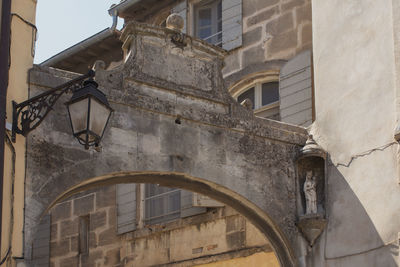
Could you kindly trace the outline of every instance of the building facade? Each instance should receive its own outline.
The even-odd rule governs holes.
[[[23,257],[24,201],[25,159],[26,147],[25,138],[18,136],[16,143],[11,142],[12,106],[12,101],[20,102],[25,100],[28,96],[28,83],[29,70],[33,65],[33,59],[35,51],[35,43],[37,30],[35,24],[36,1],[13,1],[2,1],[0,5],[1,34],[0,43],[0,100],[0,122],[1,126],[0,135],[0,168],[1,212],[1,239],[0,258],[1,266],[15,266],[15,259]]]
[[[192,266],[212,263],[244,266],[252,262],[260,266],[277,266],[278,262],[269,243],[253,225],[230,207],[197,193],[149,184],[123,184],[83,193],[57,205],[52,212],[47,223],[51,225],[49,255],[37,255],[40,262],[46,256],[54,266],[75,266],[95,263],[99,266],[116,266],[120,264],[128,266],[153,266],[164,264],[175,266]],[[147,1],[124,1],[110,9],[110,14],[117,14],[124,19],[126,24],[132,20],[165,27],[167,17],[172,13],[178,13],[184,20],[183,32],[195,36],[228,51],[222,72],[232,96],[240,102],[249,98],[256,115],[299,125],[308,126],[312,123],[311,78],[311,3],[307,1],[295,1],[287,3],[282,1],[224,1],[169,1],[164,5],[155,6]],[[108,69],[114,69],[122,60],[122,44],[117,31],[105,30],[84,41],[81,49],[71,48],[42,63],[42,66],[55,67],[75,72],[83,72],[87,67],[80,62],[93,62],[99,58],[104,61]],[[101,52],[108,45],[107,53]],[[88,241],[79,240],[83,235]],[[92,60],[87,55],[94,55]]]
[[[110,14],[125,19],[123,32],[115,31],[115,25],[62,52],[32,69],[29,78],[31,94],[35,94],[72,79],[95,64],[97,81],[110,98],[116,111],[106,133],[102,152],[79,150],[65,125],[65,113],[59,106],[27,140],[26,176],[21,174],[22,166],[16,168],[14,199],[18,198],[18,190],[25,190],[24,220],[7,224],[4,220],[23,212],[18,200],[11,212],[3,202],[2,255],[6,255],[8,225],[13,227],[13,258],[23,266],[279,266],[399,266],[398,228],[399,224],[398,113],[399,38],[398,34],[399,4],[395,1],[380,2],[369,0],[363,2],[283,0],[162,1],[125,1],[110,8]],[[183,35],[164,27],[169,25],[166,17],[177,12],[184,20]],[[19,136],[14,146],[25,147],[24,138]],[[315,187],[313,193],[306,193],[306,181]],[[17,150],[17,162],[24,163],[23,152]],[[6,169],[16,165],[7,162],[6,156]]]

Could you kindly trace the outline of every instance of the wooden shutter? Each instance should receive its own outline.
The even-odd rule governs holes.
[[[312,123],[312,94],[311,71],[311,51],[305,51],[303,52],[287,62],[280,71],[279,91],[280,99],[280,113],[281,121],[297,125],[308,126]]]
[[[181,190],[181,218],[187,217],[195,215],[206,212],[206,207],[195,207],[193,204],[193,193],[189,191],[183,190]]]
[[[182,31],[184,33],[188,32],[187,31],[187,0],[184,0],[174,7],[173,6],[172,13],[176,13],[182,17],[184,21],[184,27]]]
[[[132,231],[136,229],[136,184],[116,184],[117,216],[117,234],[121,234]]]
[[[50,215],[45,215],[42,219],[38,227],[35,238],[33,242],[32,251],[32,256],[33,266],[38,267],[48,267],[50,263],[50,232],[51,222]]]
[[[227,50],[231,50],[238,47],[242,45],[242,0],[222,0],[222,47]]]
[[[192,193],[193,195],[193,206],[198,207],[223,207],[224,205],[224,204],[208,197],[197,193]]]

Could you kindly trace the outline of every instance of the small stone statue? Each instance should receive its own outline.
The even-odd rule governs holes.
[[[317,212],[317,202],[316,189],[316,185],[315,176],[313,176],[313,172],[311,171],[307,171],[306,174],[306,178],[303,189],[304,191],[306,202],[306,215],[311,214],[316,214]]]

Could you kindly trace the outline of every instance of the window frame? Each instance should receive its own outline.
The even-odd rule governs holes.
[[[169,191],[156,195],[148,197],[146,197],[146,185],[150,185],[148,184],[140,184],[140,207],[138,207],[140,210],[140,226],[142,227],[146,225],[162,224],[170,222],[179,219],[181,214],[181,203],[179,208],[179,212],[174,212],[170,214],[165,214],[158,216],[149,218],[146,214],[146,200],[153,199],[151,198],[156,198],[157,196],[162,195],[168,196],[168,195],[176,192],[182,190],[178,188],[171,188],[174,190]],[[159,222],[153,222],[160,218],[165,217],[172,214],[178,214],[180,215],[175,218],[162,220]]]
[[[194,35],[197,36],[202,26],[199,25],[199,14],[201,10],[210,9],[211,15],[210,25],[206,28],[211,28],[211,35],[203,39],[201,39],[208,42],[209,38],[211,41],[215,39],[217,40],[217,43],[209,42],[212,44],[218,46],[222,46],[222,0],[214,0],[209,3],[202,4],[201,2],[194,6],[194,15],[193,19],[194,31]],[[219,7],[221,4],[221,11],[220,18],[218,18],[219,14],[218,13]],[[218,30],[219,26],[221,26],[221,31]],[[220,35],[220,41],[218,38]],[[198,7],[197,5],[202,5]],[[204,0],[202,1],[208,1]]]
[[[161,197],[163,199],[163,203],[165,203],[166,199],[171,195],[176,193],[179,192],[179,198],[180,200],[180,193],[181,189],[177,188],[169,188],[172,190],[158,194],[150,196],[146,196],[146,186],[151,185],[153,184],[144,184],[143,188],[144,192],[143,197],[144,197],[143,202],[143,221],[145,225],[148,225],[164,223],[172,221],[177,219],[180,218],[181,214],[181,204],[179,200],[179,207],[179,208],[173,212],[165,213],[151,217],[146,215],[147,208],[146,201]],[[172,215],[175,215],[175,217],[169,218],[168,217]],[[159,222],[157,221],[160,220]]]
[[[228,89],[235,101],[240,95],[253,87],[255,92],[254,114],[257,115],[257,114],[280,106],[280,95],[279,100],[263,106],[262,103],[262,84],[266,83],[275,82],[279,82],[279,70],[272,70],[268,71],[255,73],[245,77],[235,84]]]
[[[197,17],[197,13],[195,9],[197,5],[201,4],[201,2],[209,1],[207,0],[189,0],[188,3],[188,11],[187,28],[187,32],[189,35],[196,36],[197,30],[197,25],[196,21]],[[222,46],[222,36],[223,32],[222,27],[220,32],[215,32],[212,36],[219,34],[221,34],[221,39],[220,43],[214,45],[221,46]],[[214,5],[218,10],[218,5],[217,1],[222,3],[223,0],[216,0],[214,1],[216,2],[211,4]],[[222,9],[221,11],[221,24],[223,19],[222,16]],[[212,27],[219,27],[216,25],[212,25]]]

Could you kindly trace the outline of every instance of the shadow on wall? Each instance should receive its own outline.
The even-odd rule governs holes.
[[[327,207],[328,225],[320,239],[317,243],[315,248],[313,257],[308,257],[306,262],[312,266],[322,266],[320,262],[325,262],[326,266],[338,266],[342,267],[351,266],[369,266],[373,267],[378,266],[393,267],[398,266],[395,259],[398,253],[398,248],[397,243],[385,244],[377,231],[373,222],[357,196],[339,170],[330,162],[328,162],[327,175],[328,179],[327,190],[328,188],[326,207]]]

